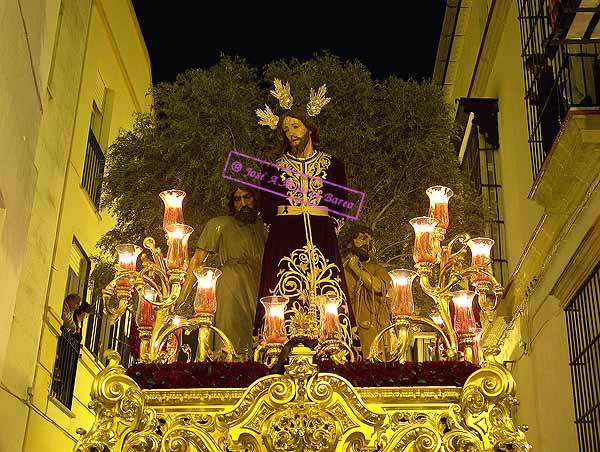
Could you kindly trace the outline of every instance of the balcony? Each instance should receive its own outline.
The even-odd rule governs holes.
[[[538,177],[570,109],[576,107],[600,107],[600,65],[598,59],[600,51],[600,40],[596,39],[598,18],[600,14],[598,6],[586,7],[588,1],[572,2],[547,2],[543,0],[519,0],[519,12],[525,85],[525,99],[527,107],[527,114],[532,171],[534,180]]]

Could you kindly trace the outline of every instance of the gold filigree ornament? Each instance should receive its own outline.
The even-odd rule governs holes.
[[[308,115],[313,117],[319,114],[322,108],[330,102],[331,98],[325,96],[327,88],[325,83],[316,91],[311,87],[309,94],[309,101],[306,106]],[[283,109],[290,110],[293,104],[293,98],[291,94],[290,82],[283,83],[280,79],[274,78],[274,89],[270,90],[270,94],[279,100],[279,104]],[[256,109],[255,112],[259,119],[258,124],[270,127],[274,131],[279,123],[279,117],[273,113],[269,106],[265,104],[265,109]]]
[[[291,94],[291,90],[289,82],[286,82],[285,85],[279,79],[275,78],[274,83],[275,89],[270,91],[271,95],[278,99],[281,107],[288,110],[292,108],[293,102],[293,98]]]
[[[265,104],[265,110],[257,109],[255,111],[256,115],[260,118],[258,124],[267,126],[274,130],[276,129],[278,124],[279,120],[278,116],[273,113],[269,106]]]
[[[307,111],[310,116],[315,116],[319,114],[322,108],[330,102],[332,98],[325,97],[326,91],[326,85],[324,84],[315,92],[313,88],[310,89],[310,99],[307,105]]]

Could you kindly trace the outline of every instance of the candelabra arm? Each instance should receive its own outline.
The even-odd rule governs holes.
[[[130,286],[118,286],[117,281],[122,278],[133,278],[137,277],[137,272],[133,271],[124,271],[119,266],[117,274],[113,280],[106,285],[102,292],[102,299],[105,312],[111,316],[114,321],[121,317],[128,307],[131,300],[133,288]],[[116,292],[116,303],[114,300],[115,290]]]
[[[167,307],[163,306],[155,310],[156,314],[156,320],[152,332],[149,345],[148,346],[148,361],[154,363],[158,362],[165,357],[161,355],[161,346],[168,336],[176,330],[185,327],[191,327],[193,318],[176,324],[168,317],[169,313]]]
[[[213,325],[211,325],[210,330],[214,331],[221,340],[223,342],[223,346],[222,351],[225,355],[225,362],[232,362],[235,358],[239,357],[231,341],[224,332],[219,329]]]
[[[144,298],[144,293],[145,285],[147,284],[155,290],[159,295],[155,298],[162,298],[163,294],[160,289],[161,289],[159,285],[153,280],[149,278],[144,275],[139,275],[142,276],[134,281],[134,286],[137,292],[139,297]],[[157,302],[153,300],[148,300],[152,306],[158,308],[162,306],[162,304]]]
[[[489,287],[490,290],[496,293],[502,294],[504,290],[502,286],[497,280],[493,274],[493,273],[489,271],[489,263],[490,262],[476,265],[472,265],[464,269],[461,273],[464,277],[476,274],[483,275],[487,276],[487,281],[484,281]]]
[[[462,233],[457,235],[450,240],[446,246],[450,252],[450,258],[459,253],[463,250],[462,249],[466,249],[467,245],[467,243],[470,239],[471,238],[470,234],[466,233]],[[452,248],[457,241],[461,242],[461,248],[460,250],[455,253],[451,253]]]
[[[458,251],[452,253],[452,249],[453,241],[461,238],[465,238],[461,235],[456,237],[447,245],[443,247],[442,256],[442,262],[440,266],[440,271],[438,280],[439,282],[438,286],[446,288],[442,292],[449,289],[461,279],[458,277],[454,282],[446,283],[447,274],[453,275],[452,269],[453,271],[459,262],[463,262],[467,254],[467,248],[466,241],[461,241],[462,245]]]
[[[162,269],[154,263],[148,260],[143,262],[143,267],[139,274],[140,275],[138,279],[142,279],[149,284],[159,293],[161,298],[166,297],[169,292],[169,279],[166,273],[163,273]],[[160,285],[155,280],[155,275],[158,275],[158,278]]]
[[[381,331],[373,340],[367,359],[372,361],[381,362],[378,351],[379,343],[386,333],[393,329],[395,330],[400,344],[398,348],[394,353],[392,359],[397,357],[400,358],[405,356],[408,345],[409,336],[408,331],[411,323],[421,324],[425,324],[433,329],[441,338],[445,345],[447,350],[457,350],[456,346],[452,344],[451,340],[444,330],[443,330],[430,319],[418,316],[400,316],[394,319],[393,323]],[[402,334],[398,335],[399,330]],[[408,327],[404,326],[408,323]],[[455,357],[455,354],[450,355]]]
[[[371,361],[380,362],[382,361],[378,352],[378,344],[388,331],[392,330],[396,327],[395,322],[393,322],[377,334],[373,340],[366,359]]]
[[[430,297],[435,300],[436,296],[436,289],[432,286],[430,281],[431,269],[430,267],[426,267],[427,264],[417,264],[417,268],[419,276],[419,282],[420,286],[424,293]]]
[[[452,359],[458,355],[458,337],[453,327],[452,320],[450,315],[449,306],[451,295],[447,294],[436,299],[435,299],[438,309],[439,314],[443,322],[446,334],[448,339],[447,350],[448,358]]]
[[[347,361],[354,362],[355,358],[352,350],[348,344],[338,339],[328,339],[320,343],[316,350],[317,352],[317,356],[323,356],[338,364],[345,364]]]
[[[167,269],[165,261],[160,248],[157,248],[154,238],[150,237],[146,237],[143,242],[143,246],[151,252],[155,265],[160,269],[161,274],[167,274]]]
[[[261,341],[257,347],[255,351],[253,356],[255,361],[264,363],[267,367],[272,368],[277,362],[284,345],[283,343],[275,342],[269,342]]]
[[[393,324],[396,336],[398,340],[398,346],[394,352],[392,356],[392,360],[397,359],[401,363],[406,362],[406,358],[408,349],[410,345],[409,341],[410,337],[410,333],[411,323],[409,318],[403,316],[394,320],[394,324]]]
[[[419,317],[415,319],[417,323],[421,323],[426,324],[436,331],[443,341],[447,349],[453,349],[452,344],[450,340],[445,331],[440,328],[437,324],[430,319],[423,317]]]

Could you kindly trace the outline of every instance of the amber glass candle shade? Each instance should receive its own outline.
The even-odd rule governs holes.
[[[168,237],[168,250],[166,262],[169,269],[179,269],[186,270],[188,266],[188,243],[189,237],[193,231],[193,227],[183,224],[176,223],[171,225],[167,226],[166,230]]]
[[[146,284],[143,291],[143,296],[139,297],[138,308],[137,307],[136,320],[137,326],[141,328],[150,328],[154,325],[156,318],[154,310],[151,302],[154,302],[157,296],[157,292],[154,288],[147,284]]]
[[[218,278],[220,277],[222,273],[219,269],[211,267],[200,267],[193,271],[194,274],[197,279],[197,287],[194,302],[194,309],[197,314],[215,314],[217,306],[215,286]]]
[[[166,232],[167,226],[174,224],[183,224],[184,222],[182,208],[182,202],[186,195],[185,191],[175,190],[164,190],[159,195],[163,201],[164,205],[163,228]]]
[[[435,218],[429,217],[418,217],[410,220],[410,223],[413,227],[415,234],[415,238],[413,252],[413,258],[415,263],[434,262],[436,261],[436,256],[433,244],[433,233],[438,222]]]
[[[320,315],[320,327],[321,331],[320,336],[324,339],[336,339],[339,335],[339,323],[338,310],[341,299],[336,294],[326,294],[321,296],[319,305]]]
[[[412,285],[414,278],[418,275],[415,271],[404,269],[396,269],[388,272],[392,281],[393,287],[393,292],[391,304],[391,312],[393,318],[401,315],[412,315],[414,312],[414,307],[412,289]]]
[[[115,247],[119,257],[119,265],[121,269],[128,271],[135,271],[136,269],[138,255],[140,254],[142,250],[139,246],[132,244],[120,244]],[[117,280],[117,285],[124,287],[132,287],[128,277],[124,277]]]
[[[471,265],[482,265],[487,264],[488,271],[492,272],[491,263],[491,259],[490,255],[492,247],[495,243],[493,239],[479,237],[468,240],[467,244],[471,251],[472,258]],[[490,277],[482,273],[475,273],[471,279],[474,284],[481,281],[491,281]]]
[[[430,316],[431,319],[438,327],[443,328],[444,324],[442,317],[438,314],[434,314]]]
[[[288,300],[285,296],[266,296],[259,299],[265,310],[265,312],[262,335],[265,342],[270,343],[281,343],[285,342],[286,338],[284,330],[284,322],[285,310]]]
[[[457,333],[474,333],[477,327],[472,308],[473,300],[476,292],[465,290],[461,290],[459,291],[453,292],[452,297],[455,309],[454,328]]]
[[[435,218],[438,222],[437,227],[447,229],[449,222],[449,216],[448,205],[449,199],[453,196],[453,192],[450,188],[442,186],[432,186],[427,189],[426,193],[430,200],[430,204],[428,216]]]

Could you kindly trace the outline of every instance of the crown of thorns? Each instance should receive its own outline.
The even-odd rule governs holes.
[[[331,98],[325,96],[326,92],[326,85],[324,84],[316,91],[311,87],[309,101],[306,106],[308,115],[313,117],[319,114],[322,108],[330,102]],[[278,99],[281,107],[288,110],[292,109],[293,101],[289,81],[284,84],[277,77],[274,81],[274,89],[270,91],[271,95]],[[276,129],[279,121],[279,117],[273,113],[269,106],[265,103],[265,109],[256,109],[255,112],[259,119],[257,124],[267,126],[274,130]]]

